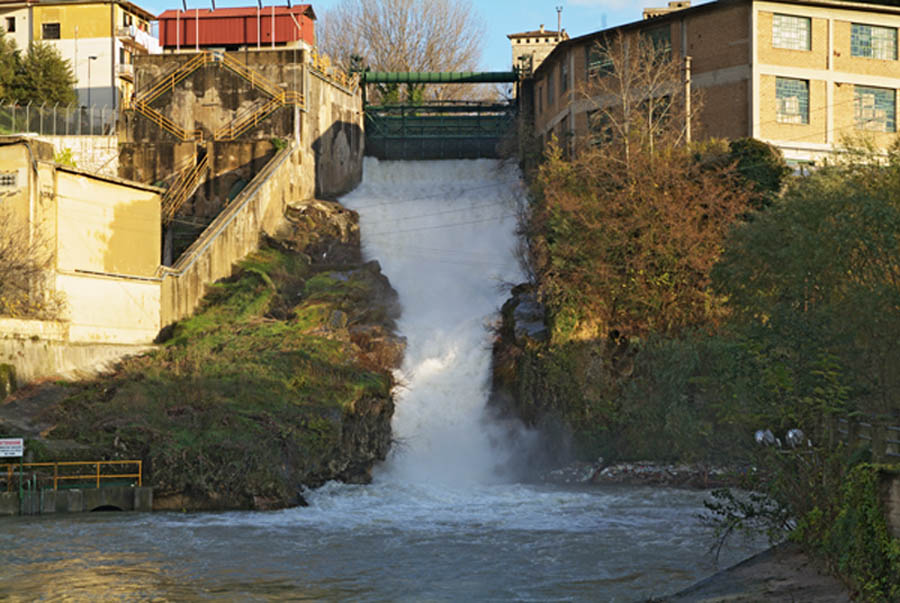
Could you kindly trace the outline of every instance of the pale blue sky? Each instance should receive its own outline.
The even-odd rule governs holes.
[[[485,20],[487,35],[483,48],[481,69],[493,71],[509,70],[511,66],[511,49],[506,34],[537,29],[542,22],[549,29],[555,29],[557,22],[556,6],[563,6],[562,26],[573,37],[599,30],[605,26],[610,27],[641,19],[642,9],[648,6],[666,6],[666,0],[473,0],[474,8]],[[138,5],[155,14],[182,6],[181,0],[135,0]],[[237,6],[256,6],[255,0],[216,0],[216,7]],[[310,2],[318,14],[322,14],[340,0],[322,0]],[[210,8],[210,0],[187,0],[187,8]],[[263,6],[271,6],[272,0],[263,0]],[[694,4],[703,4],[704,0],[695,0]],[[275,3],[280,6],[285,5],[285,1]]]

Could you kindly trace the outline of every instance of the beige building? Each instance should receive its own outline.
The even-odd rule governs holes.
[[[507,36],[510,41],[512,49],[512,62],[513,68],[520,68],[524,74],[531,74],[543,61],[561,41],[568,40],[569,36],[564,30],[554,31],[547,31],[543,23],[538,30],[511,34]]]
[[[669,45],[674,60],[681,62],[691,58],[691,86],[702,91],[704,100],[695,137],[706,136],[733,138],[751,136],[777,145],[791,163],[818,161],[839,145],[844,137],[865,134],[882,147],[893,141],[897,131],[897,92],[900,87],[900,62],[897,49],[900,6],[838,0],[721,0],[670,12],[652,18],[561,42],[534,73],[535,131],[546,139],[553,132],[562,140],[574,140],[589,134],[588,114],[602,99],[585,97],[587,79],[601,72],[598,43],[610,34],[645,35]]]
[[[160,328],[161,279],[160,274],[160,189],[116,178],[102,176],[54,163],[52,146],[31,137],[0,137],[0,204],[19,231],[27,229],[30,238],[46,246],[52,258],[47,287],[61,295],[66,308],[56,329],[68,343],[132,344],[153,341]],[[10,324],[0,324],[0,331],[15,330]]]
[[[64,59],[70,61],[76,81],[79,105],[106,106],[112,111],[118,107],[122,98],[129,98],[133,90],[133,56],[160,52],[159,42],[151,33],[150,23],[156,18],[152,13],[126,0],[0,0],[0,25],[15,41],[18,48],[24,53],[32,41],[39,41],[55,47]]]

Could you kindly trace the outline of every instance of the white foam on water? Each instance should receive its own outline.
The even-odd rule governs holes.
[[[402,311],[397,330],[408,339],[405,360],[397,373],[396,408],[392,428],[397,442],[388,461],[377,471],[375,479],[413,483],[484,484],[506,479],[503,470],[514,448],[506,430],[491,422],[484,413],[490,386],[492,324],[497,320],[498,310],[508,296],[510,285],[525,280],[515,255],[517,218],[524,201],[524,189],[517,166],[493,160],[379,162],[367,157],[362,184],[340,202],[359,212],[364,254],[370,259],[377,259],[399,295]]]

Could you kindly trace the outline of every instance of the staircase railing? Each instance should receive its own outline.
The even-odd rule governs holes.
[[[210,53],[206,52],[201,52],[194,56],[187,62],[168,74],[162,77],[146,90],[141,93],[136,99],[148,104],[169,90],[174,89],[175,85],[203,66],[211,60]]]
[[[199,68],[209,63],[219,64],[241,77],[272,98],[260,106],[251,110],[249,114],[239,115],[227,125],[214,132],[214,140],[232,141],[249,130],[282,106],[289,105],[305,106],[305,96],[300,92],[285,90],[240,61],[223,52],[200,52],[187,62],[158,80],[148,89],[135,98],[125,102],[122,108],[136,111],[183,142],[202,140],[202,130],[186,130],[153,108],[149,104]]]
[[[179,209],[196,190],[200,184],[201,178],[208,167],[208,155],[204,155],[196,165],[187,167],[164,195],[162,199],[162,221],[164,225],[170,224]]]

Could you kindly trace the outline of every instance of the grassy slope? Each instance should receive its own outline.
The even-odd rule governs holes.
[[[342,419],[356,411],[390,419],[390,367],[368,369],[360,366],[346,327],[348,321],[372,319],[371,309],[366,306],[371,279],[365,268],[343,272],[336,279],[326,273],[314,274],[302,255],[267,248],[245,260],[232,278],[214,285],[197,314],[177,325],[173,335],[157,353],[125,361],[115,374],[84,384],[56,410],[57,427],[50,437],[71,439],[90,445],[101,458],[144,458],[146,472],[157,497],[183,493],[205,507],[251,507],[255,496],[278,505],[295,502],[298,484],[314,485],[335,477],[346,464],[340,457]]]

